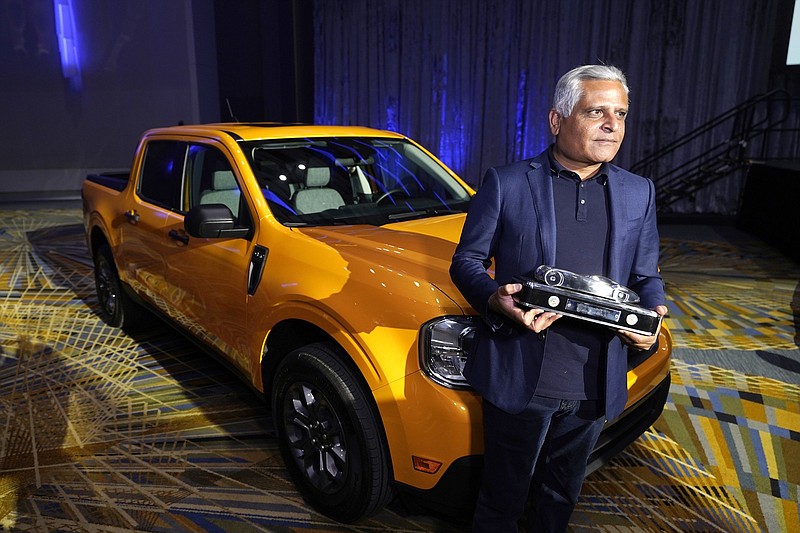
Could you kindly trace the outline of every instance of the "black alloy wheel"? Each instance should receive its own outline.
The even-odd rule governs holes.
[[[112,326],[127,329],[140,323],[143,311],[124,291],[114,262],[112,253],[108,245],[104,243],[97,247],[94,256],[94,270],[96,291],[100,307],[101,318],[108,324]]]
[[[324,514],[340,522],[353,522],[374,512],[386,504],[391,495],[391,472],[384,438],[370,397],[365,392],[365,387],[340,360],[337,350],[325,344],[313,344],[291,352],[279,365],[274,380],[272,408],[282,456],[301,493],[311,505]]]

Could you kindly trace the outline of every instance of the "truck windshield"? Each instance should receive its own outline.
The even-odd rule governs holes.
[[[397,139],[338,137],[288,140],[250,141],[241,143],[264,196],[277,220],[288,226],[309,226],[341,224],[362,224],[381,225],[406,219],[427,217],[465,211],[470,199],[469,192],[438,163],[415,145],[407,141]]]

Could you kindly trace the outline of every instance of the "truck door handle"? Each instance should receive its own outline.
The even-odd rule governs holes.
[[[168,236],[172,239],[181,243],[185,245],[189,243],[189,236],[181,233],[174,229],[169,231]]]
[[[131,209],[131,210],[125,212],[124,215],[126,219],[130,222],[134,224],[138,223],[139,221],[140,216],[139,215],[135,210]]]

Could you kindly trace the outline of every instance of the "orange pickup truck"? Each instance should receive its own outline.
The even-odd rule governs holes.
[[[236,123],[169,127],[147,131],[141,138],[129,174],[89,175],[83,187],[84,226],[95,267],[96,287],[103,319],[113,326],[132,328],[141,315],[136,306],[145,305],[231,365],[249,385],[264,394],[272,413],[283,458],[301,493],[316,509],[337,520],[350,523],[377,511],[395,495],[445,513],[468,509],[476,493],[482,459],[481,403],[460,374],[469,352],[477,317],[452,283],[447,272],[474,191],[423,147],[401,134],[358,127],[310,126]],[[670,336],[664,328],[655,353],[630,354],[628,407],[621,417],[608,423],[588,467],[593,471],[643,433],[662,411],[669,387]]]

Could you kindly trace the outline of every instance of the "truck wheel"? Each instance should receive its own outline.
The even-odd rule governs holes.
[[[387,503],[391,494],[391,477],[388,456],[376,414],[364,389],[349,369],[342,364],[329,345],[313,344],[294,351],[281,362],[275,374],[272,398],[272,410],[282,456],[302,495],[311,505],[324,514],[340,522],[353,522],[376,511]]]
[[[124,291],[116,269],[111,250],[107,244],[101,244],[96,250],[94,256],[96,293],[98,297],[102,319],[108,324],[115,327],[126,329],[138,323],[142,311],[130,298]]]

